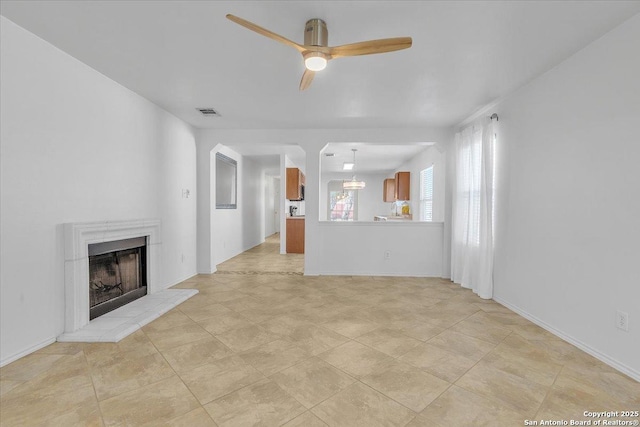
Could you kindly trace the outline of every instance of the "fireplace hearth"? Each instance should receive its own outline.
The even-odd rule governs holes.
[[[147,241],[146,237],[133,238],[94,244],[89,244],[88,250],[89,254],[89,280],[90,320],[116,309],[130,302],[147,294],[146,277],[146,249]]]

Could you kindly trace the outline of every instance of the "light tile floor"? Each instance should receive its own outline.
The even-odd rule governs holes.
[[[220,265],[217,274],[193,277],[175,287],[199,289],[200,293],[118,343],[56,343],[0,369],[0,425],[5,426],[293,426],[520,426],[527,419],[580,420],[585,410],[638,410],[640,406],[640,384],[493,302],[481,300],[469,291],[443,279],[366,277],[302,277],[302,255],[280,255],[276,235],[267,242]]]

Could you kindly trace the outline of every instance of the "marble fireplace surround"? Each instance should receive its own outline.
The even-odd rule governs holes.
[[[196,294],[198,290],[182,289],[160,289],[162,244],[161,237],[161,221],[157,219],[140,219],[134,220],[89,222],[64,224],[65,284],[65,329],[63,334],[58,337],[58,341],[107,342],[116,342],[158,317],[185,300]],[[147,295],[93,320],[89,321],[89,266],[88,245],[137,237],[147,236]]]

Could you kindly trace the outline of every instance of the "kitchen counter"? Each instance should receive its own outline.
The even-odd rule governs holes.
[[[386,216],[380,215],[374,216],[374,221],[413,221],[412,216],[413,215],[410,214],[406,215],[392,215]]]
[[[299,215],[301,216],[295,215],[297,216],[289,216],[285,219],[289,220],[304,219],[305,219],[305,216],[303,215]]]

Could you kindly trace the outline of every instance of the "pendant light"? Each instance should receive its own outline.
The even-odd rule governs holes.
[[[343,182],[343,189],[346,190],[359,190],[365,188],[365,184],[366,185],[364,181],[357,181],[356,178],[355,174],[356,166],[355,156],[357,149],[352,149],[353,153],[353,165],[354,174],[352,178],[352,180]]]

